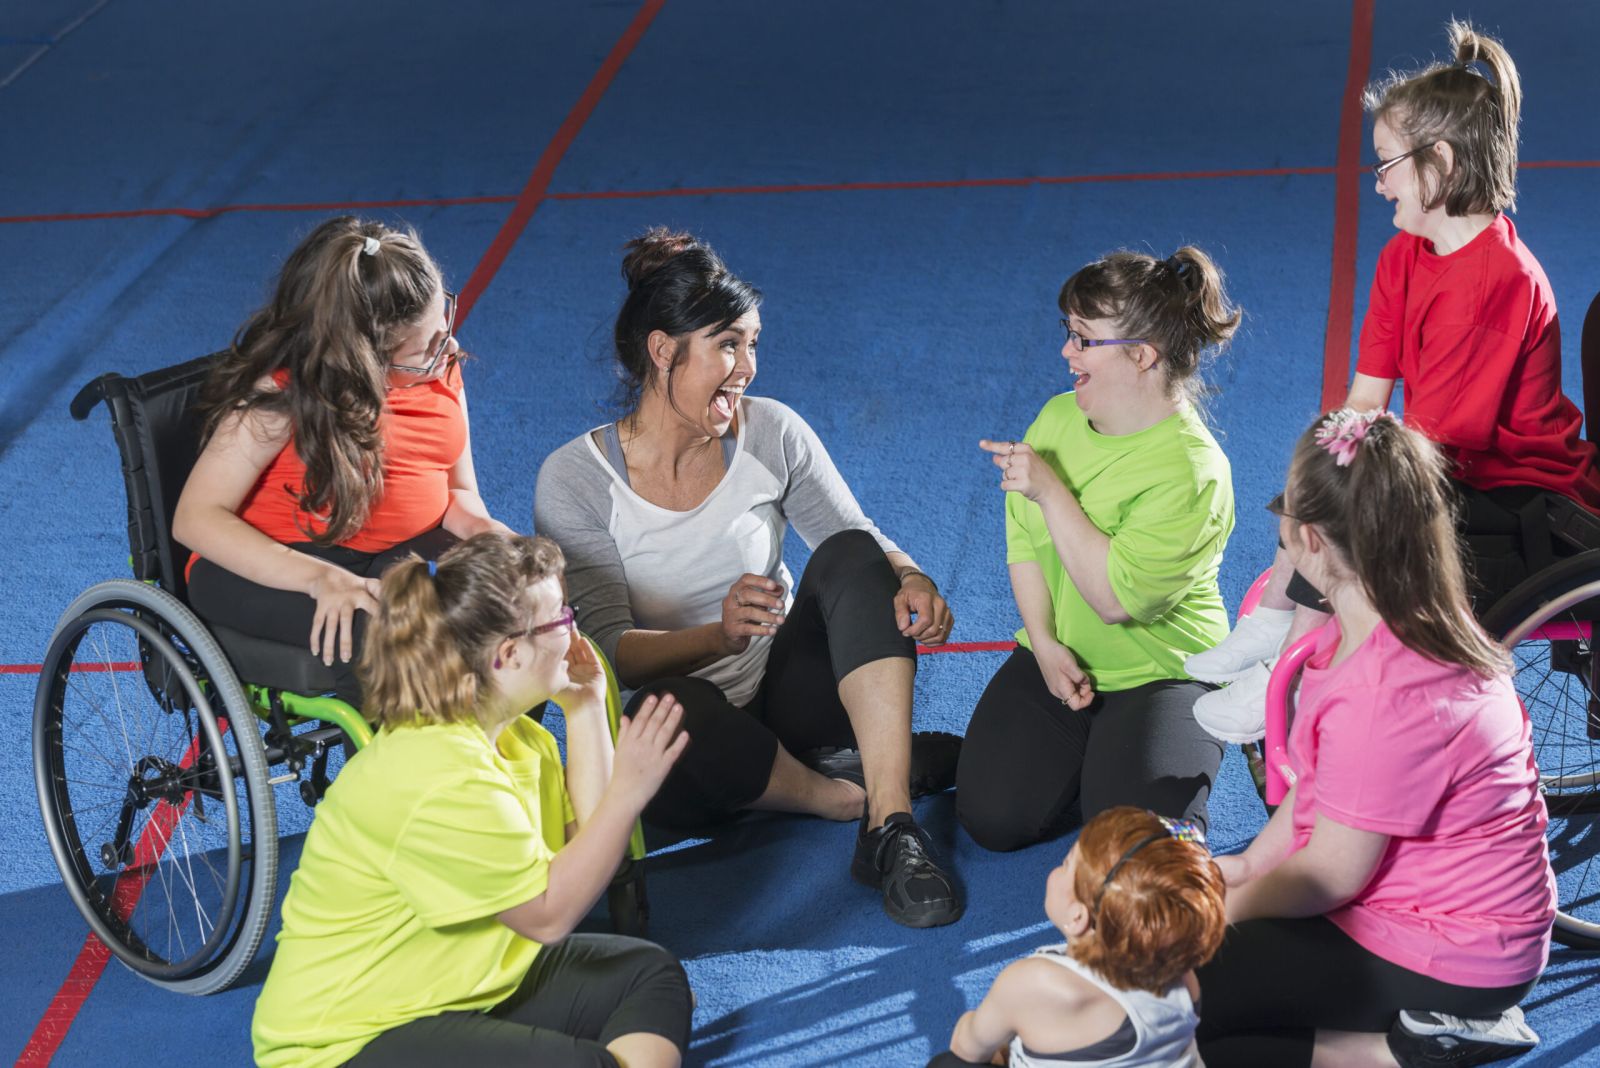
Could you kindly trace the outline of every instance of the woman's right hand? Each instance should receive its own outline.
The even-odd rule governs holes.
[[[310,650],[328,666],[333,665],[335,653],[342,662],[349,662],[354,654],[354,612],[360,610],[374,615],[378,607],[379,580],[361,576],[329,563],[311,583],[306,592],[317,602],[310,638]]]
[[[1070,650],[1060,643],[1053,642],[1036,645],[1034,653],[1044,680],[1051,693],[1065,705],[1074,710],[1081,710],[1088,707],[1093,701],[1095,696],[1092,681],[1083,670]]]
[[[669,694],[647,696],[633,717],[624,716],[619,721],[611,782],[611,787],[620,791],[634,809],[640,812],[654,796],[689,742],[688,733],[679,729],[684,711],[678,701]]]
[[[772,634],[783,621],[785,604],[782,587],[776,581],[761,575],[746,573],[733,583],[723,601],[720,636],[724,655],[732,655],[745,651],[752,637]]]

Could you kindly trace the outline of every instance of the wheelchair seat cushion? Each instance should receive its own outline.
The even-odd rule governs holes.
[[[305,647],[277,642],[248,635],[213,623],[208,626],[232,663],[241,682],[308,695],[316,695],[335,690],[337,674]]]

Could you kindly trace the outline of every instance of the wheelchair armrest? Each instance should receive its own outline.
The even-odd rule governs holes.
[[[1292,785],[1287,752],[1289,707],[1292,691],[1306,662],[1314,650],[1316,636],[1314,632],[1302,637],[1280,656],[1272,672],[1266,698],[1266,730],[1264,759],[1266,767],[1266,804],[1274,806],[1280,804]]]

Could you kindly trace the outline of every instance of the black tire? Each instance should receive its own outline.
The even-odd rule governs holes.
[[[35,695],[33,749],[36,786],[49,843],[67,890],[95,934],[136,974],[170,990],[197,995],[223,990],[239,977],[259,947],[271,916],[277,873],[276,813],[258,721],[220,646],[185,606],[155,585],[115,579],[87,589],[63,613],[49,644]]]
[[[1600,949],[1600,738],[1599,704],[1593,691],[1593,646],[1590,637],[1552,640],[1540,631],[1549,623],[1578,624],[1600,619],[1600,551],[1590,551],[1561,561],[1520,584],[1483,616],[1485,628],[1509,647],[1516,662],[1516,686],[1532,721],[1534,753],[1550,815],[1547,840],[1558,883],[1558,912],[1553,933],[1555,940],[1577,949]]]

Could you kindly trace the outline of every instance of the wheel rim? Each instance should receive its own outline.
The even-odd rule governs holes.
[[[68,890],[96,934],[127,964],[155,979],[177,979],[204,973],[238,936],[237,921],[249,857],[248,804],[241,805],[236,756],[225,719],[219,722],[182,649],[137,612],[102,607],[80,615],[52,644],[36,708],[35,758],[51,845]],[[157,700],[151,678],[169,695],[170,710]]]
[[[1517,689],[1533,725],[1534,754],[1551,819],[1546,836],[1558,886],[1557,932],[1600,943],[1600,830],[1595,815],[1600,812],[1600,743],[1593,719],[1600,711],[1589,677],[1593,651],[1592,629],[1593,605],[1584,604],[1600,596],[1599,580],[1578,584],[1529,613],[1507,631],[1504,641],[1514,657]]]

